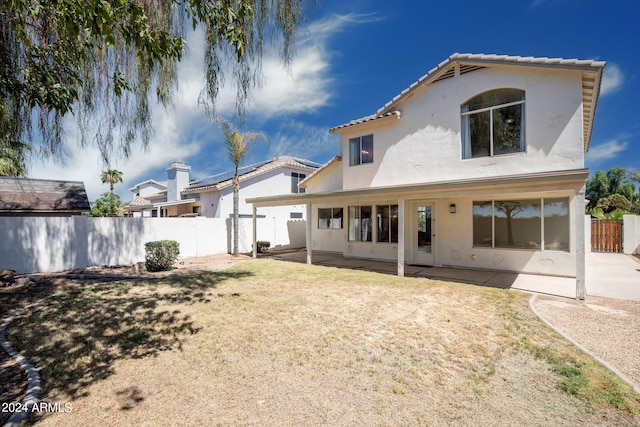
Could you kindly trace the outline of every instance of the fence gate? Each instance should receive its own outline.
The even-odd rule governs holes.
[[[604,220],[592,219],[591,224],[591,248],[592,252],[622,253],[622,233],[623,221],[617,220]]]

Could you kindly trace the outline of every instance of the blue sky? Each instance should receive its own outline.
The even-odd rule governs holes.
[[[375,0],[318,0],[318,5],[307,7],[305,24],[299,34],[295,57],[290,70],[285,70],[272,50],[266,53],[263,63],[264,74],[262,86],[254,91],[243,130],[265,131],[269,141],[253,144],[244,165],[280,155],[291,155],[323,163],[338,153],[338,136],[327,133],[329,128],[371,114],[431,69],[454,53],[478,53],[605,60],[607,64],[586,166],[593,172],[616,166],[640,169],[640,124],[637,104],[632,97],[640,93],[640,60],[637,53],[640,42],[640,0],[510,0],[437,2],[425,0],[398,0],[391,2]],[[177,159],[192,166],[192,177],[198,179],[231,169],[219,132],[197,105],[197,96],[202,87],[201,36],[197,31],[189,36],[190,54],[180,66],[180,89],[170,110],[153,109],[155,133],[147,152],[137,147],[129,160],[115,159],[110,167],[123,171],[124,182],[116,186],[116,191],[126,203],[134,195],[127,189],[146,179],[166,180],[166,167]],[[92,201],[109,188],[100,182],[99,175],[104,168],[96,149],[79,148],[71,125],[67,145],[69,159],[66,167],[48,163],[34,163],[30,169],[32,178],[83,180]],[[234,88],[223,88],[217,107],[220,116],[234,119]]]

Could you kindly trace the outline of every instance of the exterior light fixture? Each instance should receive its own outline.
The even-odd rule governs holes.
[[[455,214],[456,212],[456,205],[454,204],[450,204],[449,211],[450,213]]]

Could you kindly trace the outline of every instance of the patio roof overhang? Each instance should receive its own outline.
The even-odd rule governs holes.
[[[560,171],[493,177],[478,178],[463,180],[448,181],[357,189],[330,191],[306,194],[296,194],[251,198],[246,199],[246,203],[251,203],[255,207],[282,206],[298,204],[320,203],[331,200],[357,201],[374,197],[388,197],[408,199],[430,197],[428,198],[448,197],[473,192],[489,191],[493,192],[533,188],[537,191],[564,189],[571,186],[580,187],[584,184],[589,174],[589,169],[578,169],[576,170]]]
[[[152,206],[157,207],[163,207],[180,205],[191,204],[199,201],[199,199],[188,199],[176,201],[166,202],[156,203]]]

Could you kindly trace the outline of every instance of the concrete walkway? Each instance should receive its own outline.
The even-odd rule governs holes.
[[[409,277],[419,277],[507,289],[516,289],[538,294],[575,298],[576,292],[576,280],[572,278],[468,269],[464,268],[432,267],[405,265],[405,275]],[[640,301],[640,260],[632,256],[621,254],[601,254],[591,253],[587,255],[586,284],[588,296],[593,296]],[[346,258],[340,254],[320,252],[313,252],[313,265],[319,265],[373,271],[386,274],[397,274],[397,264],[393,262],[352,258]],[[306,250],[278,253],[267,253],[262,256],[288,261],[306,263]]]
[[[587,296],[593,296],[636,301],[640,301],[640,258],[634,256],[622,254],[600,253],[589,253],[586,257],[586,279]]]

